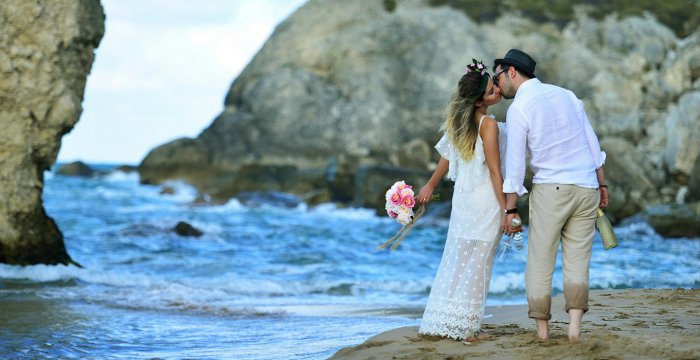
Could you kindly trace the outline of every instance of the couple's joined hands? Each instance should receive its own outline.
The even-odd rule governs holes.
[[[523,228],[522,225],[514,226],[511,224],[513,219],[516,218],[520,221],[520,216],[516,213],[514,214],[509,214],[502,217],[502,232],[508,236],[512,236],[513,234],[523,232]]]

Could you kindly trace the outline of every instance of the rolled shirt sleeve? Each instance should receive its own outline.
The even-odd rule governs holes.
[[[527,135],[527,120],[522,110],[512,105],[508,110],[506,119],[507,137],[505,176],[503,186],[503,193],[516,193],[520,196],[528,192],[524,185],[525,171],[526,166],[525,162]]]
[[[596,135],[584,110],[583,102],[579,100],[579,104],[581,108],[579,112],[582,117],[582,121],[586,137],[588,144],[596,169],[602,167],[605,163],[606,157],[606,153],[601,150],[600,146],[599,141]]]

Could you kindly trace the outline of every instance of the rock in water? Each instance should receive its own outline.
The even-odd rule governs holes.
[[[86,164],[82,162],[79,161],[67,164],[60,167],[56,172],[56,174],[61,175],[83,177],[91,177],[95,175],[95,171]]]
[[[700,237],[700,213],[697,212],[697,206],[694,207],[689,204],[662,204],[648,207],[645,211],[641,213],[642,218],[645,218],[655,230],[656,232],[665,237],[681,237],[696,238]]]
[[[203,232],[190,224],[186,222],[182,221],[179,221],[174,228],[174,230],[177,234],[181,236],[194,237],[199,237],[203,235]]]
[[[104,13],[99,0],[56,0],[45,2],[18,0],[3,0],[0,7],[0,72],[0,136],[0,262],[23,265],[41,263],[51,264],[72,262],[65,249],[62,234],[54,222],[45,212],[42,202],[43,174],[55,161],[63,135],[71,130],[79,118],[86,79],[94,58],[94,51],[104,34]]]

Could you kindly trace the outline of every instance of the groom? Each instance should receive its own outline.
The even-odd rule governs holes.
[[[530,204],[530,220],[526,277],[526,292],[530,317],[536,320],[538,338],[549,339],[548,322],[550,318],[552,277],[559,244],[561,241],[566,309],[570,318],[568,334],[570,342],[580,342],[580,326],[583,315],[588,309],[589,267],[597,208],[607,207],[608,194],[603,171],[605,156],[584,110],[583,103],[569,90],[540,82],[534,74],[536,62],[523,51],[512,49],[503,58],[495,60],[493,81],[500,87],[503,97],[514,100],[508,109],[506,118],[507,132],[506,169],[503,190],[507,198],[505,211],[508,225],[515,218],[519,218],[516,199],[527,192],[523,185],[525,173],[525,158],[527,153],[534,176]],[[507,232],[511,233],[519,229],[511,227]]]

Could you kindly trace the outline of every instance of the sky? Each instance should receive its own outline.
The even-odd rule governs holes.
[[[87,79],[81,118],[72,131],[63,137],[58,162],[84,161],[88,163],[139,164],[151,149],[180,137],[196,137],[223,109],[223,101],[231,84],[273,32],[275,27],[303,4],[306,0],[208,0],[203,2],[190,0],[101,0],[106,15],[104,36],[98,48],[91,72]]]

